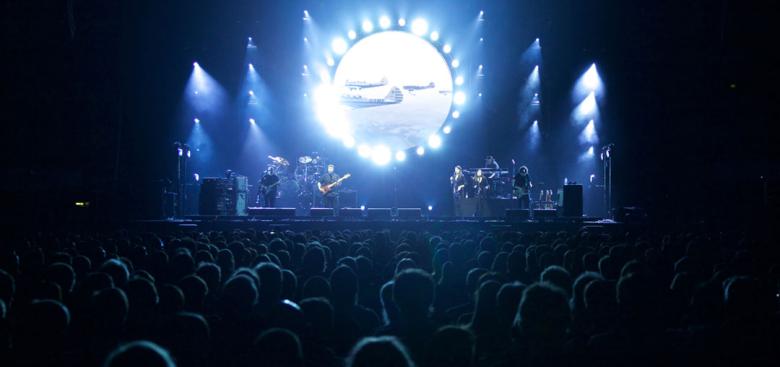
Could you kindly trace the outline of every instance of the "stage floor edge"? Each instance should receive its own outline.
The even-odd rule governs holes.
[[[560,218],[536,220],[508,220],[504,218],[436,218],[413,220],[394,220],[296,217],[292,218],[272,218],[216,216],[191,216],[185,219],[141,220],[132,222],[131,228],[144,231],[196,230],[206,231],[213,230],[230,230],[234,229],[275,230],[287,229],[295,231],[320,230],[364,230],[368,229],[379,230],[455,230],[459,229],[480,230],[552,231],[574,231],[584,228],[607,232],[623,230],[626,224],[611,220],[594,218]]]

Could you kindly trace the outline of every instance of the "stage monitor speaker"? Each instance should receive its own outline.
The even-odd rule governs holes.
[[[376,220],[377,219],[388,220],[392,218],[391,212],[391,208],[368,208],[367,211],[367,218],[372,219]]]
[[[576,184],[569,185],[564,185],[563,194],[563,217],[582,217],[583,213],[583,189],[582,185]]]
[[[511,222],[514,221],[524,221],[529,219],[530,217],[529,218],[530,213],[528,209],[506,209],[505,214],[506,212],[506,219]]]
[[[397,208],[397,218],[404,220],[419,220],[422,216],[422,212],[420,208]]]
[[[291,218],[295,217],[296,208],[269,208],[253,207],[249,207],[248,210],[249,215],[257,217],[266,218]]]
[[[311,208],[310,211],[310,217],[317,218],[333,217],[335,216],[335,212],[333,208]]]
[[[544,219],[555,218],[557,215],[557,210],[553,209],[534,209],[533,214],[534,212],[534,219]]]
[[[363,217],[363,210],[360,208],[341,208],[339,211],[339,218],[359,219]]]
[[[345,189],[340,191],[339,196],[339,206],[346,208],[353,208],[358,207],[357,200],[357,191],[349,189]]]

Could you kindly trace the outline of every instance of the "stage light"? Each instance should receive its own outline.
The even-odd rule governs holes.
[[[400,18],[399,17],[398,24],[400,27],[404,27],[406,25],[406,21],[405,18]]]
[[[350,148],[354,147],[355,143],[355,139],[351,136],[346,136],[343,141],[343,143],[346,148]]]
[[[200,179],[200,175],[198,173],[194,173],[193,176],[194,179],[197,183]]]
[[[361,211],[365,211],[365,205],[361,205],[360,207]]]
[[[428,145],[432,148],[437,150],[440,146],[441,148],[442,141],[440,136],[436,134],[432,134],[428,139]]]
[[[589,182],[592,183],[593,183],[594,180],[596,176],[595,174],[591,174],[589,177]]]
[[[328,56],[326,58],[326,64],[330,67],[331,67],[335,65],[335,62],[333,58],[334,57]]]
[[[310,18],[310,16],[307,10],[303,10],[303,15],[304,13],[303,20],[309,20]]]
[[[391,21],[389,17],[387,16],[381,16],[379,19],[379,24],[382,29],[386,29],[390,27],[391,23]]]
[[[447,44],[445,44],[442,49],[442,50],[445,54],[449,54],[451,51],[451,45]]]
[[[193,121],[193,122],[197,124],[201,122],[200,121],[198,118],[194,118]]]
[[[383,166],[389,163],[392,157],[390,149],[382,145],[374,147],[372,154],[372,161],[378,165]]]
[[[455,93],[453,97],[453,103],[457,105],[462,105],[464,102],[465,104],[466,97],[465,93],[461,91],[459,91]]]
[[[541,39],[537,38],[536,37],[535,42],[537,45],[540,44],[540,40]]]
[[[425,153],[425,148],[422,146],[418,146],[416,149],[416,154],[419,156],[423,156]]]
[[[460,63],[458,59],[453,59],[451,62],[451,66],[454,68],[458,68],[460,64]]]
[[[594,147],[592,146],[590,146],[587,152],[588,156],[590,157],[594,156]]]
[[[451,126],[449,125],[445,125],[442,130],[444,134],[450,134],[452,130]]]
[[[589,69],[585,73],[582,80],[584,87],[591,91],[594,91],[598,89],[601,83],[599,75],[594,62]]]
[[[590,143],[590,144],[598,142],[598,138],[595,127],[595,122],[591,119],[581,133],[579,139],[581,143]]]
[[[177,155],[180,157],[184,156],[183,155],[183,149],[181,148],[177,148]]]
[[[348,46],[346,42],[343,38],[337,37],[339,38],[334,38],[331,43],[331,47],[334,53],[340,55],[347,51]]]
[[[308,43],[308,37],[304,37],[303,40],[305,43]]]
[[[370,147],[367,145],[363,144],[358,147],[358,153],[360,157],[366,158],[370,157],[372,152]]]
[[[372,22],[368,20],[364,20],[362,23],[361,27],[363,31],[363,32],[368,33],[372,32],[373,28],[373,26]]]
[[[433,210],[433,206],[432,205],[428,205],[427,210],[428,208],[429,213],[430,212]]]
[[[253,64],[249,63],[248,66],[248,67],[250,71],[254,71],[254,67]]]
[[[191,158],[191,150],[188,149],[186,153],[187,158]]]
[[[254,92],[251,90],[249,90],[248,93],[250,96],[254,96]]]
[[[458,86],[462,85],[464,82],[464,78],[461,76],[457,76],[455,79],[455,84]]]
[[[452,112],[452,118],[454,119],[458,119],[460,116],[461,115],[460,111],[456,110]]]
[[[326,83],[330,81],[330,74],[325,70],[321,70],[319,74],[320,79],[322,82],[326,82]]]
[[[401,162],[405,161],[407,156],[405,151],[401,150],[396,152],[395,157],[397,161]]]
[[[477,95],[478,97],[482,97],[482,93],[480,91]]]
[[[355,40],[357,36],[356,32],[353,30],[349,30],[348,33],[348,38],[351,40]]]
[[[255,123],[256,125],[256,122],[254,118],[249,118],[249,123],[254,125]]]
[[[479,42],[484,42],[484,38],[482,37],[480,37]]]
[[[425,35],[428,31],[428,24],[426,20],[421,18],[418,18],[413,21],[411,26],[412,28],[412,32],[417,35],[421,36]]]
[[[577,107],[575,111],[575,116],[579,121],[585,118],[592,117],[597,110],[598,106],[596,100],[595,94],[592,90],[588,95]]]
[[[431,40],[435,42],[438,41],[440,36],[438,32],[436,31],[432,31],[430,35]]]

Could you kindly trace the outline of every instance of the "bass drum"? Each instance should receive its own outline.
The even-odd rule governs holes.
[[[300,187],[296,181],[288,179],[283,179],[279,186],[277,197],[279,206],[288,207],[295,207],[297,203],[297,200],[300,189]]]

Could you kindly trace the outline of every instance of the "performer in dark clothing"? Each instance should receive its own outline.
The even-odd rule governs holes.
[[[483,174],[482,169],[478,169],[475,175],[472,180],[473,197],[477,198],[477,205],[476,209],[475,216],[480,217],[484,215],[490,188],[490,184],[488,178]]]
[[[258,203],[262,198],[262,206],[270,208],[275,207],[276,200],[278,191],[278,187],[280,180],[274,171],[273,168],[269,167],[264,174],[259,183],[258,196]]]
[[[521,166],[516,174],[514,178],[513,188],[514,194],[519,200],[519,209],[530,209],[530,191],[533,186],[528,170],[527,166]]]
[[[454,169],[454,174],[450,178],[452,189],[453,198],[454,214],[457,217],[463,217],[464,215],[462,207],[464,199],[468,196],[467,193],[468,188],[467,185],[467,180],[462,170],[461,166],[457,165]]]
[[[335,167],[332,163],[327,166],[327,172],[321,176],[317,184],[318,188],[322,195],[322,206],[336,209],[338,205],[339,192],[339,185],[341,178],[338,174],[335,173]]]
[[[460,165],[454,167],[454,174],[450,177],[450,181],[452,186],[452,192],[455,198],[462,198],[466,197],[467,186],[466,182],[466,178]]]

